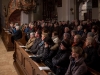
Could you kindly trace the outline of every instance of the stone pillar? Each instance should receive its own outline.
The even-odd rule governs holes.
[[[100,0],[98,0],[98,4],[99,12],[98,11],[99,15],[99,18],[98,18],[100,21]]]
[[[72,12],[70,10],[71,7],[74,11],[74,0],[62,0],[62,7],[57,7],[58,17],[58,21],[65,21],[69,20],[70,21],[74,19],[74,14],[72,14]]]
[[[29,14],[27,14],[22,11],[21,12],[21,24],[29,23]]]
[[[92,0],[92,19],[99,19],[99,9],[98,4],[100,1],[98,0],[99,1],[95,0]],[[96,2],[95,3],[95,1],[96,1]]]

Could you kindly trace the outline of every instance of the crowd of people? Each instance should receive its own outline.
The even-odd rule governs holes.
[[[75,20],[71,22],[67,21],[60,21],[58,22],[54,20],[55,21],[48,21],[40,20],[42,21],[37,20],[39,21],[32,22],[28,24],[24,24],[19,26],[20,25],[16,24],[15,25],[12,23],[11,22],[9,32],[13,34],[12,39],[11,37],[13,44],[15,39],[16,41],[22,37],[22,32],[24,32],[26,33],[26,37],[25,37],[27,42],[26,44],[26,48],[36,56],[32,57],[31,58],[38,63],[42,62],[51,69],[53,73],[48,74],[51,75],[89,75],[88,68],[89,67],[99,72],[100,72],[100,25],[100,21],[98,20],[94,20],[90,21],[90,20],[85,21],[81,21]]]

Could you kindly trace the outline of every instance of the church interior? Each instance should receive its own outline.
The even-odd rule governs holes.
[[[100,0],[0,0],[0,75],[100,75]]]

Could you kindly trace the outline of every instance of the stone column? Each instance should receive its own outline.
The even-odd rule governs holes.
[[[98,15],[99,13],[99,18],[98,18],[100,21],[100,0],[98,0],[98,6],[99,10]]]
[[[98,4],[100,1],[98,0],[99,1],[95,0],[98,1],[94,3],[94,0],[91,1],[93,1],[92,4],[92,19],[99,19],[99,7],[98,7],[99,5]],[[97,4],[98,6],[96,6]]]
[[[74,19],[74,14],[72,14],[72,12],[70,10],[71,7],[74,11],[74,0],[62,0],[62,7],[57,7],[58,17],[58,21],[65,21],[69,20],[70,21]]]
[[[21,24],[29,23],[29,14],[27,14],[22,11],[21,12]]]

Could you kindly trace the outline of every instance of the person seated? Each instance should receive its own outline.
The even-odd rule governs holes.
[[[24,28],[24,32],[27,34],[29,32],[29,28],[27,24],[25,24]]]
[[[32,32],[34,32],[34,27],[33,23],[30,23],[29,25],[29,29],[27,33],[27,39],[31,38],[30,37],[29,34]]]
[[[69,33],[65,33],[64,32],[62,41],[69,41],[69,45],[70,43],[70,34]]]
[[[86,40],[85,44],[87,45],[84,47],[84,51],[87,55],[87,59],[86,57],[85,61],[87,65],[88,66],[94,69],[98,68],[97,67],[97,63],[98,61],[97,60],[99,59],[97,55],[97,51],[95,47],[94,46],[94,41],[93,37],[87,37]]]
[[[64,41],[62,41],[60,45],[59,51],[57,53],[52,59],[51,65],[52,64],[51,70],[57,75],[65,75],[65,73],[68,67],[69,63],[69,57],[71,53],[70,47],[68,42]]]
[[[65,27],[64,29],[64,33],[70,33],[70,31],[69,27]]]
[[[78,33],[77,32],[76,30],[72,30],[71,33],[71,37],[70,42],[71,44],[74,40],[74,36]]]
[[[53,58],[51,57],[55,54],[52,52],[53,51],[49,49],[54,45],[54,44],[53,40],[49,37],[48,37],[44,39],[44,53],[41,59],[41,61],[45,63],[45,61],[51,58]]]
[[[19,26],[14,27],[16,28],[16,32],[13,34],[11,38],[12,42],[13,44],[15,39],[16,40],[23,38],[22,37],[22,33],[19,27]]]
[[[41,31],[37,30],[35,33],[35,39],[33,44],[31,48],[30,47],[30,51],[34,54],[36,54],[38,50],[37,47],[38,49],[38,45],[41,41]]]
[[[70,57],[70,63],[68,68],[65,74],[66,75],[86,75],[87,71],[87,67],[84,61],[86,54],[85,56],[85,52],[84,54],[83,51],[81,47],[74,46],[76,47],[72,47],[72,52],[70,53],[72,53]]]
[[[35,33],[31,32],[30,34],[30,38],[26,44],[26,49],[30,49],[34,43],[35,39]]]
[[[10,25],[9,32],[12,34],[14,34],[16,30],[16,29],[13,24],[12,22]]]
[[[78,46],[83,47],[83,43],[81,39],[81,36],[79,35],[75,35],[74,38],[74,43],[73,41],[72,46]]]
[[[88,34],[87,28],[85,28],[82,36],[82,39],[84,42],[87,36],[87,32]]]
[[[51,48],[51,50],[56,50],[59,46],[60,40],[58,36],[58,34],[55,30],[52,34],[52,39],[54,43],[54,44]]]
[[[82,37],[83,33],[82,26],[78,26],[77,29],[77,34],[81,35]]]

